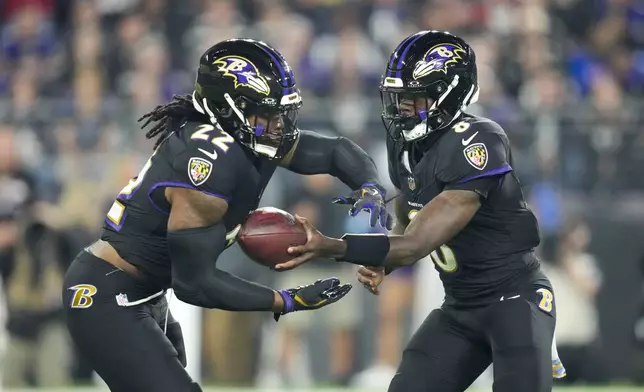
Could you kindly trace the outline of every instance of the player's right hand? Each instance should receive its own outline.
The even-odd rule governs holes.
[[[318,280],[312,284],[278,291],[284,301],[284,307],[281,313],[275,313],[274,317],[277,322],[281,315],[297,311],[318,309],[336,302],[343,298],[351,289],[352,285],[347,283],[341,284],[340,280],[334,277],[322,280]]]
[[[385,276],[385,272],[384,268],[374,267],[369,267],[361,266],[357,272],[357,277],[359,282],[374,295],[379,295],[380,293],[378,287],[383,281]]]

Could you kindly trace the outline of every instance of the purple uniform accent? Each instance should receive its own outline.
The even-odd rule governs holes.
[[[505,174],[513,170],[510,165],[506,164],[501,167],[478,174],[473,176],[467,177],[459,181],[458,183],[465,183],[477,179],[493,176]]]
[[[249,86],[250,85],[247,74],[256,77],[260,75],[255,65],[250,62],[246,62],[246,65],[240,70],[228,70],[228,67],[232,64],[239,60],[237,57],[230,57],[226,58],[219,59],[216,61],[225,61],[227,64],[226,72],[235,76],[238,84],[243,85]]]
[[[266,128],[262,125],[260,123],[259,125],[255,125],[255,136],[261,136],[263,133],[265,129]]]
[[[169,214],[169,211],[165,211],[162,209],[152,200],[151,195],[157,188],[162,187],[176,187],[189,189],[196,190],[200,191],[208,195],[217,197],[229,202],[230,198],[222,195],[201,190],[191,185],[184,183],[167,181],[165,182],[159,182],[152,185],[148,193],[148,197],[151,204],[156,209],[161,212],[165,214]]]
[[[399,60],[397,67],[399,70],[402,66],[402,64],[407,53],[413,44],[425,34],[419,34],[412,40],[409,43],[402,53]],[[402,71],[396,71],[396,77],[400,79],[402,75]]]
[[[427,110],[422,110],[418,112],[418,116],[420,117],[421,121],[426,121],[428,116]]]
[[[106,223],[113,229],[118,232],[119,231],[120,231],[123,226],[125,220],[127,216],[127,211],[124,210],[123,214],[121,217],[118,225],[116,224],[107,217],[105,219]]]
[[[367,183],[362,184],[361,189],[366,187],[370,187],[376,189],[384,198],[384,196],[386,192],[381,186],[376,183],[371,182],[367,182]]]
[[[410,266],[407,266],[399,268],[393,271],[392,275],[400,278],[404,278],[408,279],[413,277],[415,270],[414,265]]]
[[[130,200],[142,185],[143,181],[142,181],[128,194],[118,194],[116,198],[118,200]],[[132,180],[133,181],[137,179],[139,178],[137,177]]]
[[[395,59],[395,55],[398,51],[402,50],[403,46],[408,42],[415,36],[413,35],[408,37],[399,44],[394,51],[392,55],[389,63],[388,66],[390,68],[394,65]]]
[[[290,296],[286,290],[280,290],[279,292],[283,299],[284,303],[284,308],[283,313],[288,313],[293,311],[294,309],[294,301],[292,297]]]
[[[393,55],[391,56],[390,61],[388,65],[389,70],[388,72],[388,76],[392,77],[396,77],[396,71],[390,69],[394,66],[395,58],[396,58],[395,54],[402,50],[403,50],[408,43],[413,40],[415,41],[417,37],[418,36],[424,34],[422,33],[418,33],[408,37],[400,43],[396,49],[395,50]],[[398,58],[402,61],[402,56]]]
[[[463,50],[459,45],[445,44],[438,45],[428,52],[426,54],[425,58],[423,59],[426,63],[431,64],[431,70],[445,70],[446,66],[449,61],[455,62],[461,58],[458,52],[463,52]],[[441,55],[439,48],[445,48],[452,53],[451,57]]]
[[[295,80],[292,71],[289,71],[287,75],[285,68],[284,68],[281,60],[273,53],[269,50],[263,47],[261,47],[271,58],[276,65],[281,76],[282,80],[283,91],[283,95],[287,95],[295,92],[295,87],[288,87],[288,83],[287,79],[290,79],[294,83]]]

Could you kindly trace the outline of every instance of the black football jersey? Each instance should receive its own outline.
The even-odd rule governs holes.
[[[445,287],[446,303],[472,303],[489,301],[520,280],[539,273],[539,263],[534,254],[534,249],[540,242],[537,220],[526,204],[519,181],[512,168],[511,152],[507,136],[501,127],[489,119],[464,114],[451,128],[435,132],[424,140],[414,143],[395,143],[388,140],[389,170],[392,182],[402,193],[399,200],[410,219],[443,190],[473,190],[481,196],[481,206],[470,222],[454,238],[431,253],[431,257]]]
[[[118,195],[106,217],[101,238],[111,244],[123,259],[134,265],[162,288],[169,288],[171,280],[171,268],[166,239],[170,205],[163,194],[166,187],[180,187],[196,190],[225,199],[228,203],[228,209],[223,219],[227,232],[227,247],[233,244],[243,221],[249,212],[256,209],[264,190],[276,168],[275,162],[257,157],[238,143],[219,126],[195,123],[186,123],[169,136],[155,151],[139,173]]]

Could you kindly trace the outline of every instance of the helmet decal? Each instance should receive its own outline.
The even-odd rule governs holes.
[[[447,74],[448,65],[459,63],[462,59],[461,55],[466,53],[465,49],[461,46],[454,43],[441,43],[430,48],[425,54],[422,60],[417,63],[413,72],[413,79],[417,80],[434,72],[442,72]]]
[[[270,88],[265,78],[259,74],[257,67],[250,61],[244,57],[232,55],[228,55],[217,59],[212,63],[220,66],[216,69],[224,75],[234,78],[234,85],[235,89],[241,86],[245,86],[265,95],[269,95],[270,91]]]
[[[279,52],[264,42],[250,39],[230,39],[218,43],[210,48],[201,56],[195,84],[195,93],[193,101],[196,110],[210,118],[210,122],[219,124],[225,129],[241,144],[256,154],[273,159],[279,159],[290,150],[297,139],[297,116],[302,103],[293,72],[284,58]]]

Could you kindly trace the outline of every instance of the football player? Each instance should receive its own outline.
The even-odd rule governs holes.
[[[427,256],[433,261],[444,285],[446,296],[442,308],[432,311],[404,350],[402,361],[389,387],[389,392],[463,392],[492,362],[494,366],[494,392],[542,392],[551,390],[553,374],[551,354],[556,315],[555,300],[551,284],[541,271],[534,249],[540,242],[537,220],[526,204],[519,181],[512,167],[512,155],[506,132],[493,120],[464,113],[466,108],[478,99],[476,58],[472,48],[462,39],[446,32],[422,31],[403,40],[391,56],[380,86],[383,105],[382,118],[388,133],[389,174],[400,195],[395,201],[397,231],[390,235],[345,235],[341,240],[322,236],[305,218],[297,217],[307,228],[308,244],[288,249],[294,259],[275,268],[285,271],[315,257],[327,257],[364,266],[359,271],[359,280],[375,292],[383,277],[394,269],[410,265]]]
[[[297,130],[296,119],[302,102],[293,73],[281,54],[263,42],[243,39],[220,41],[201,56],[193,95],[175,97],[169,104],[160,106],[142,118],[153,124],[146,137],[157,138],[153,154],[138,175],[123,188],[107,214],[100,239],[90,245],[78,255],[66,273],[63,290],[66,322],[72,337],[82,354],[113,391],[202,391],[185,370],[185,354],[180,327],[169,312],[164,294],[170,287],[179,299],[196,306],[234,311],[270,311],[277,316],[296,311],[315,309],[334,303],[346,295],[352,286],[333,278],[319,280],[306,286],[277,291],[245,280],[217,269],[216,258],[234,242],[242,222],[249,212],[256,208],[266,186],[278,166],[303,174],[328,173],[338,178],[355,191],[339,201],[352,204],[351,214],[370,209],[373,224],[391,225],[392,218],[387,214],[374,162],[362,149],[345,137],[324,137],[312,132]]]

